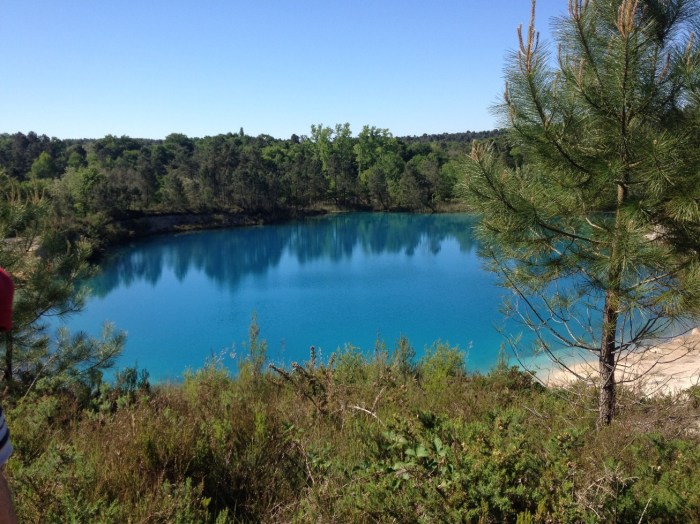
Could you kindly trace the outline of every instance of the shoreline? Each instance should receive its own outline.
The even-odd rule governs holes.
[[[229,229],[260,226],[327,214],[327,209],[310,209],[292,210],[267,214],[257,213],[231,212],[189,212],[145,213],[113,220],[111,224],[111,230],[102,238],[103,242],[95,251],[90,258],[91,263],[98,263],[114,249],[153,237],[167,235],[209,230]]]
[[[91,258],[92,263],[98,262],[110,251],[118,247],[156,236],[200,231],[271,225],[300,219],[339,213],[349,213],[363,211],[377,213],[427,213],[431,214],[468,213],[470,212],[458,206],[446,204],[432,211],[394,209],[386,211],[366,209],[362,207],[341,208],[333,205],[298,208],[280,209],[270,212],[236,212],[230,211],[196,212],[187,211],[175,212],[141,212],[113,219],[110,225],[111,231],[106,232],[102,239],[104,243],[99,246]]]
[[[642,392],[645,396],[676,394],[700,384],[700,328],[695,328],[682,335],[673,337],[655,344],[651,344],[640,351],[627,353],[618,363],[615,374],[618,385],[635,388]],[[580,380],[577,376],[551,362],[548,368],[541,368],[534,372],[538,378],[546,387],[566,387]],[[571,370],[587,382],[594,383],[598,380],[598,362],[596,358],[580,359],[569,366]]]

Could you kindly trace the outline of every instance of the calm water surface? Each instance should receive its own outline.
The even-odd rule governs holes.
[[[379,336],[390,348],[401,335],[407,335],[419,356],[437,339],[459,346],[468,353],[467,367],[482,372],[494,365],[502,338],[493,326],[504,324],[499,308],[504,291],[495,286],[494,276],[482,269],[472,234],[473,218],[465,215],[341,214],[280,225],[200,232],[155,238],[118,251],[104,263],[100,274],[88,283],[92,293],[84,311],[67,322],[71,330],[82,330],[97,335],[106,320],[129,334],[119,366],[137,365],[148,369],[155,380],[177,379],[186,368],[200,368],[211,355],[225,355],[224,363],[236,367],[229,353],[243,354],[252,313],[256,313],[262,337],[268,341],[270,361],[286,364],[308,359],[310,345],[320,349],[324,358],[347,343],[371,353]]]

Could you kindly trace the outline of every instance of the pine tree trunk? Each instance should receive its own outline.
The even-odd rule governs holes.
[[[598,426],[609,425],[614,417],[616,398],[615,357],[618,314],[618,302],[616,294],[609,289],[606,293],[604,309],[604,320],[600,354],[599,355],[599,369],[601,382],[599,396],[598,419]]]
[[[614,417],[616,401],[616,382],[615,378],[616,358],[616,338],[619,313],[619,295],[621,287],[620,243],[622,239],[622,220],[621,209],[627,197],[628,190],[626,176],[623,181],[617,185],[617,206],[615,224],[615,233],[612,246],[610,260],[610,268],[608,276],[608,287],[606,291],[603,315],[603,325],[599,358],[600,387],[598,413],[598,426],[610,425]],[[626,160],[626,153],[621,157]]]

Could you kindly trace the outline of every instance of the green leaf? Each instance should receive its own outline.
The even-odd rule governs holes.
[[[420,445],[416,448],[415,453],[417,458],[424,458],[429,456],[429,454],[426,448],[421,445]]]

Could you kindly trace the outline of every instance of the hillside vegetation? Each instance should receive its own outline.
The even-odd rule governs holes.
[[[76,157],[49,177],[41,174],[40,152],[25,175],[17,176],[7,163],[0,220],[6,240],[0,264],[10,270],[17,286],[15,328],[3,341],[3,402],[16,450],[6,469],[21,522],[520,522],[691,522],[700,520],[700,433],[700,390],[696,387],[678,395],[647,399],[637,390],[622,388],[618,396],[616,418],[609,426],[596,428],[598,390],[579,384],[567,389],[545,389],[530,376],[503,363],[486,376],[468,372],[461,351],[438,343],[417,362],[407,339],[388,350],[382,344],[369,356],[347,347],[322,364],[311,353],[309,361],[286,370],[266,368],[265,345],[253,325],[248,356],[239,361],[237,374],[221,358],[185,375],[181,383],[150,385],[146,371],[122,369],[111,384],[102,382],[102,370],[110,366],[122,348],[123,334],[108,331],[97,341],[80,334],[52,339],[42,321],[45,314],[66,314],[82,306],[72,284],[89,275],[88,255],[107,238],[111,222],[175,212],[191,215],[221,212],[225,205],[207,199],[202,164],[192,162],[206,144],[248,142],[252,152],[261,138],[232,135],[191,141],[195,149],[170,157],[148,204],[141,199],[150,193],[132,191],[120,182],[147,171],[128,168],[129,147],[112,156],[96,141],[70,144],[86,148],[84,163]],[[345,200],[323,163],[311,138],[272,143],[273,150],[309,147],[324,184],[318,200],[232,200],[226,212],[273,215],[280,209],[334,204],[383,208],[357,163],[358,200]],[[173,135],[162,142],[133,141],[141,161],[180,142]],[[183,205],[166,204],[170,179],[188,180]],[[461,161],[457,153],[437,170],[448,174]],[[406,151],[425,146],[424,139],[405,140]],[[428,154],[440,159],[441,146],[432,145]],[[129,144],[131,139],[108,137],[105,142]],[[225,174],[232,183],[240,179],[230,171],[210,171]],[[400,206],[400,200],[386,200],[389,210]],[[279,172],[265,181],[284,180]]]
[[[313,351],[310,360],[287,371],[265,368],[264,344],[253,329],[249,356],[239,362],[239,374],[233,378],[220,358],[185,376],[181,384],[149,386],[147,374],[129,368],[119,373],[116,383],[92,395],[77,385],[35,389],[7,409],[17,452],[7,468],[21,522],[502,522],[691,522],[700,520],[699,434],[700,390],[693,389],[679,396],[640,400],[632,392],[622,391],[619,416],[611,425],[596,431],[596,392],[592,389],[548,390],[503,361],[488,375],[468,374],[460,350],[437,344],[417,363],[407,340],[400,340],[391,352],[379,343],[374,355],[366,358],[351,347],[334,355],[326,366],[316,363]]]

